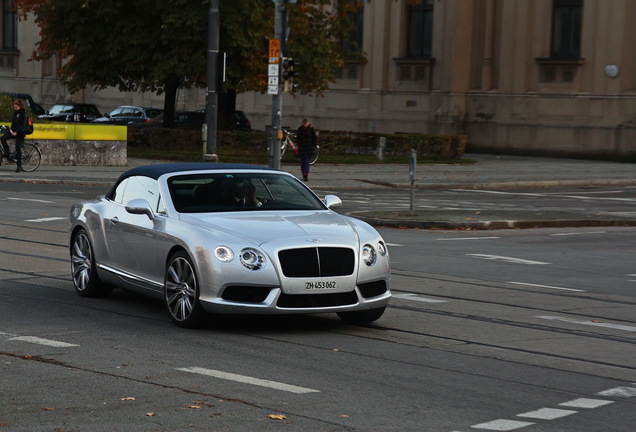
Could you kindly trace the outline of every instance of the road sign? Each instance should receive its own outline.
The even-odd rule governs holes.
[[[271,63],[275,64],[279,63],[280,53],[280,40],[278,39],[270,39],[269,42],[269,63]]]
[[[279,94],[279,86],[277,85],[269,85],[268,88],[268,94],[272,95],[276,95]]]
[[[269,64],[268,67],[268,76],[274,76],[278,77],[279,75],[279,65],[277,64]]]
[[[279,81],[279,80],[278,76],[269,76],[268,79],[268,85],[278,85]]]

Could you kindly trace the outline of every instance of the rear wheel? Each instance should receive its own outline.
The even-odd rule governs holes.
[[[39,148],[35,145],[31,143],[22,143],[21,167],[22,171],[30,172],[36,170],[39,166],[41,162],[41,152]]]
[[[71,267],[73,283],[77,293],[81,296],[88,297],[96,297],[108,295],[112,292],[112,287],[102,283],[99,278],[96,271],[96,265],[92,245],[85,230],[81,229],[73,238],[71,245]]]
[[[382,316],[385,311],[386,307],[373,309],[357,311],[342,312],[338,312],[337,315],[344,321],[351,324],[363,324],[368,323],[374,321],[378,319]]]
[[[205,313],[200,305],[198,280],[191,260],[185,252],[180,251],[170,257],[166,270],[164,283],[165,299],[166,305],[172,319],[175,324],[181,327],[190,328],[198,327],[201,323]]]

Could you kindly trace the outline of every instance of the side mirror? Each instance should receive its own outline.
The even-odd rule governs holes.
[[[342,202],[340,198],[334,195],[326,195],[323,201],[324,203],[328,208],[340,206],[342,205]]]
[[[135,199],[128,202],[125,207],[126,211],[131,214],[139,214],[139,215],[143,214],[147,215],[149,219],[154,219],[154,214],[151,208],[149,203],[144,199]]]

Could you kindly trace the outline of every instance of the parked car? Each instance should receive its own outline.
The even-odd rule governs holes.
[[[251,123],[243,111],[236,111],[235,110],[233,120],[235,129],[250,130],[251,128]]]
[[[365,323],[381,318],[390,299],[390,261],[386,243],[375,229],[365,222],[333,211],[331,207],[342,204],[338,197],[329,194],[322,200],[301,181],[284,171],[250,165],[215,163],[172,163],[137,167],[124,172],[106,195],[73,205],[70,212],[71,222],[69,241],[72,281],[79,296],[96,297],[109,294],[115,286],[162,299],[173,322],[180,327],[197,327],[209,313],[254,314],[303,314],[333,312],[346,322]]]
[[[36,103],[33,99],[30,94],[14,93],[5,93],[9,96],[14,99],[21,99],[25,102],[27,107],[30,109],[31,113],[37,116],[44,114],[46,112],[42,106]]]
[[[95,105],[90,104],[62,103],[54,105],[44,114],[38,116],[39,119],[55,121],[70,122],[90,122],[102,116]]]
[[[205,122],[205,110],[194,110],[192,111],[180,111],[175,114],[174,128],[179,129],[201,130],[202,126]],[[144,143],[146,132],[149,128],[163,127],[163,113],[152,119],[148,122],[129,125],[129,142],[139,144]],[[235,129],[249,130],[252,127],[250,122],[242,111],[235,111],[233,117],[233,124]]]
[[[162,113],[162,109],[133,106],[120,106],[112,111],[107,115],[103,117],[95,119],[93,122],[98,123],[104,123],[122,125],[126,125],[130,124],[148,122],[153,118]]]

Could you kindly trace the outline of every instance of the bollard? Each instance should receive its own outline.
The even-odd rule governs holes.
[[[384,155],[386,144],[386,137],[379,137],[378,141],[377,152],[377,156],[378,160],[384,160]]]

